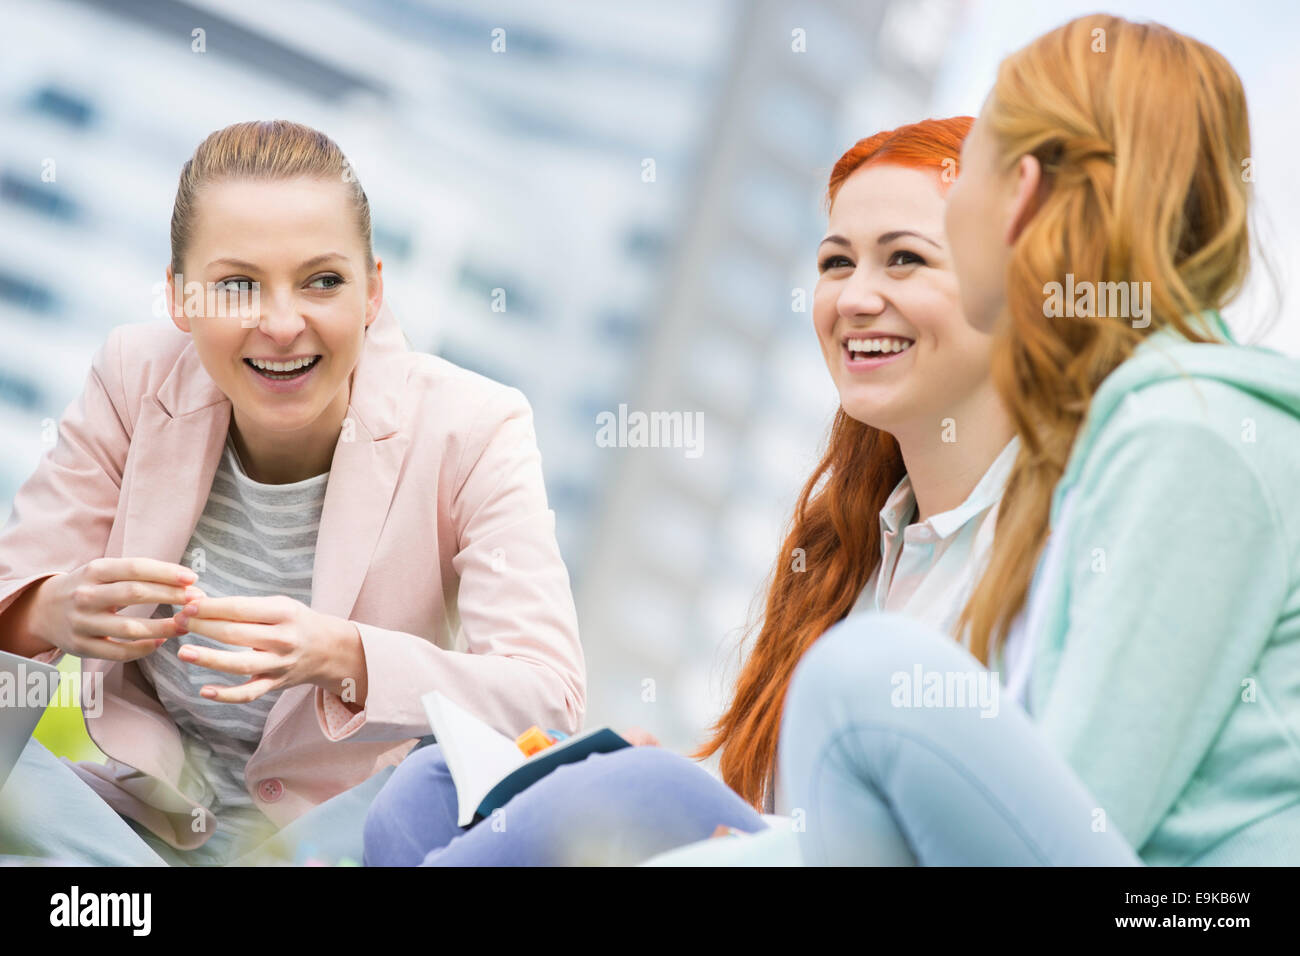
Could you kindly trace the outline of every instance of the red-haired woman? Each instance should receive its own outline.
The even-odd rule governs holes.
[[[817,251],[819,278],[814,303],[814,326],[840,399],[827,450],[802,491],[768,591],[765,616],[731,702],[699,757],[721,750],[722,784],[691,760],[656,747],[637,747],[560,768],[505,806],[506,826],[456,827],[454,787],[437,747],[426,747],[407,758],[377,797],[367,819],[366,860],[370,865],[558,863],[631,863],[709,836],[720,824],[750,833],[765,829],[759,810],[794,811],[778,800],[774,777],[782,704],[795,667],[824,631],[855,610],[896,610],[945,631],[953,627],[989,547],[1003,484],[1019,443],[990,378],[991,338],[965,322],[943,230],[944,201],[970,117],[924,121],[861,140],[836,163],[828,184],[829,228]]]

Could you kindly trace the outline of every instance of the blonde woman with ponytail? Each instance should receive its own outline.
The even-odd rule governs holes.
[[[201,864],[361,860],[364,811],[393,768],[429,734],[420,695],[435,687],[505,733],[535,722],[571,733],[582,724],[585,676],[573,602],[546,500],[529,404],[520,393],[409,347],[383,297],[382,264],[372,253],[369,202],[350,164],[330,137],[294,122],[242,122],[210,134],[182,170],[171,225],[171,260],[165,272],[170,320],[117,327],[95,358],[83,393],[61,419],[58,442],[17,494],[13,518],[0,536],[0,650],[49,664],[67,653],[81,657],[86,728],[108,762],[60,762],[32,739],[0,795],[0,853],[85,864]]]
[[[1217,51],[1164,27],[1099,15],[1074,20],[1009,57],[964,147],[960,175],[949,195],[946,222],[967,321],[995,336],[992,373],[1022,442],[1007,482],[989,562],[959,621],[971,653],[926,628],[897,619],[862,615],[832,629],[804,659],[792,682],[782,725],[780,770],[808,821],[801,845],[806,863],[1268,865],[1300,860],[1300,493],[1300,362],[1234,342],[1218,311],[1238,292],[1248,271],[1250,186],[1241,173],[1251,154],[1245,97],[1237,74]],[[979,685],[1015,635],[1025,637],[1031,677],[1024,711],[1010,702],[977,708],[952,689]]]

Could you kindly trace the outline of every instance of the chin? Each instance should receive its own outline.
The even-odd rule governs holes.
[[[296,410],[287,414],[283,409],[278,412],[268,409],[264,406],[259,406],[251,417],[259,430],[268,433],[294,433],[308,426],[317,416],[317,412],[300,411]]]
[[[849,401],[841,403],[841,407],[847,416],[867,426],[888,431],[887,422],[891,422],[894,418],[887,411],[877,404],[869,404]]]

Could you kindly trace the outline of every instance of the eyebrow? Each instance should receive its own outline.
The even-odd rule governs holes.
[[[227,265],[242,269],[255,270],[260,267],[255,264],[229,257],[224,257],[213,260],[208,263],[208,268],[217,265]],[[309,268],[335,258],[348,260],[347,256],[338,252],[329,252],[310,258],[297,267],[301,269]]]
[[[928,237],[912,230],[896,230],[882,234],[877,241],[878,245],[885,245],[905,236],[912,236],[927,242],[938,249],[942,249],[941,245]],[[823,244],[828,242],[850,248],[851,242],[839,235],[830,235],[821,240]]]

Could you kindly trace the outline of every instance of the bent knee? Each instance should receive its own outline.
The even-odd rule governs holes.
[[[967,670],[980,667],[980,663],[950,637],[915,619],[894,613],[863,613],[852,615],[833,626],[807,651],[797,666],[789,694],[825,700],[848,694],[858,701],[879,699],[886,703],[900,674],[911,675],[918,666],[925,670]]]
[[[431,744],[412,751],[397,765],[388,785],[400,778],[404,784],[418,782],[422,784],[432,780],[450,779],[450,772],[439,745]]]

